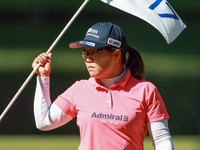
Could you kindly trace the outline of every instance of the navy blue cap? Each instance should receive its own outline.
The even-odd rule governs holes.
[[[124,33],[119,26],[109,22],[101,22],[97,23],[90,28],[88,30],[85,36],[84,40],[70,43],[69,47],[72,48],[79,48],[83,47],[90,48],[100,48],[109,46],[110,47],[118,48],[126,52],[128,47],[128,44]]]

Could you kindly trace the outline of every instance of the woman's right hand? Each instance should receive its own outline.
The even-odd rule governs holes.
[[[37,65],[39,62],[40,64],[40,66],[36,72],[38,75],[38,76],[42,77],[46,77],[51,75],[50,74],[52,68],[51,59],[52,55],[51,53],[47,54],[45,53],[43,53],[41,54],[35,58],[35,59],[32,64],[32,68],[34,69]]]

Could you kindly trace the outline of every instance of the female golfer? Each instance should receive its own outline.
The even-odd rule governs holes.
[[[80,130],[81,142],[80,140],[79,150],[143,150],[143,144],[145,136],[149,132],[154,146],[156,150],[174,150],[167,122],[169,118],[165,105],[156,87],[151,83],[143,79],[144,77],[144,65],[141,57],[138,51],[128,45],[124,32],[116,24],[101,22],[92,26],[87,32],[84,40],[71,43],[69,48],[82,48],[81,53],[90,76],[89,80],[81,80],[76,82],[59,96],[52,104],[49,91],[51,64],[51,54],[48,55],[44,53],[40,54],[33,62],[32,67],[34,68],[39,63],[41,64],[37,72],[38,76],[34,104],[34,113],[37,128],[44,131],[54,129],[67,123],[77,116],[77,124]],[[126,62],[126,55],[128,52],[128,59]]]

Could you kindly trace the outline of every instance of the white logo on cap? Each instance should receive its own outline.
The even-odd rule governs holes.
[[[96,38],[98,38],[100,37],[96,34],[98,34],[98,30],[90,28],[89,28],[87,32],[86,36],[92,36]]]
[[[121,42],[112,38],[108,38],[107,44],[109,44],[119,48],[121,47]]]
[[[87,32],[87,33],[90,32],[94,34],[98,34],[98,30],[90,28],[89,28]]]
[[[90,46],[95,47],[95,43],[84,41],[80,41],[79,44],[89,45]]]

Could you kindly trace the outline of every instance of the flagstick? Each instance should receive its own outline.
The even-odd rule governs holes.
[[[51,52],[58,42],[62,37],[64,34],[68,29],[73,22],[83,9],[89,1],[90,0],[85,0],[83,3],[71,19],[62,31],[58,36],[56,39],[52,44],[48,50],[47,50],[46,54],[49,54]],[[40,64],[40,62],[30,74],[23,84],[15,95],[6,108],[3,112],[0,117],[0,121],[1,121],[11,107],[18,97],[29,82],[34,75],[38,68],[39,68]]]

